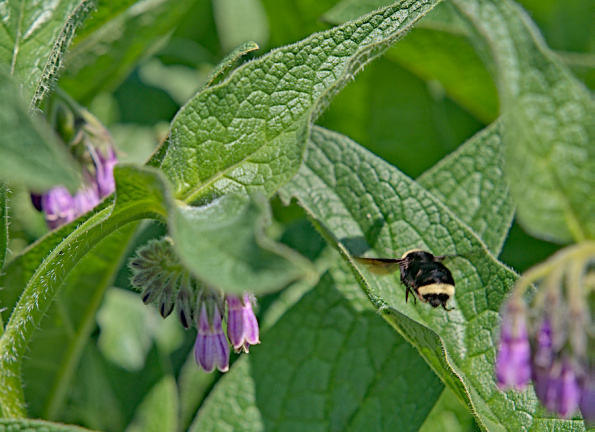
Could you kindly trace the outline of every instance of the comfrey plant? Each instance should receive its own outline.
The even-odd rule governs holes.
[[[176,0],[131,0],[115,2],[88,0],[0,1],[0,430],[48,429],[79,431],[77,426],[109,432],[159,429],[168,432],[215,430],[375,430],[437,431],[456,420],[459,430],[584,432],[592,416],[593,376],[590,311],[594,230],[592,187],[593,100],[588,89],[589,15],[563,1],[525,2],[530,14],[512,0],[398,0],[392,4],[343,0]],[[445,268],[418,261],[403,287],[398,272],[379,278],[352,257],[390,264],[415,248],[443,258]],[[406,288],[448,304],[445,308],[407,300]],[[510,266],[525,270],[562,246],[568,247],[521,278]],[[45,219],[30,206],[30,191]]]
[[[595,242],[586,242],[562,250],[545,262],[529,270],[517,284],[510,299],[504,307],[496,366],[496,376],[500,388],[524,389],[532,378],[536,395],[546,408],[564,417],[568,417],[576,412],[579,407],[585,419],[595,422],[594,411],[595,373],[592,362],[588,355],[588,341],[594,337],[588,302],[595,286],[595,274],[592,269],[595,264]],[[528,309],[523,299],[531,283],[536,283],[538,288]]]
[[[187,329],[193,326],[197,329],[197,337],[195,345],[195,360],[207,372],[212,372],[215,367],[223,373],[229,369],[229,341],[236,352],[244,351],[248,353],[250,345],[260,344],[258,324],[252,306],[255,298],[247,293],[241,296],[225,295],[219,290],[210,287],[191,275],[181,264],[175,254],[172,238],[167,237],[157,240],[152,240],[137,250],[136,255],[129,264],[133,274],[131,281],[132,286],[141,292],[142,301],[146,304],[154,304],[164,319],[175,310],[178,318],[183,327]],[[223,328],[223,318],[227,308],[227,339]]]

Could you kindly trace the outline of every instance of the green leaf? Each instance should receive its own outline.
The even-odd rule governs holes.
[[[62,143],[60,143],[48,125],[40,119],[32,118],[24,106],[17,87],[4,68],[0,67],[0,131],[0,172],[3,179],[11,182],[22,183],[28,187],[40,192],[52,186],[63,184],[71,190],[75,190],[79,182],[77,165]]]
[[[178,378],[180,413],[179,430],[183,431],[187,431],[195,415],[203,401],[215,382],[220,376],[214,373],[208,373],[198,367],[195,359],[194,350],[190,350],[190,352],[180,371]]]
[[[461,403],[461,402],[449,388],[445,388],[439,399],[420,430],[420,432],[433,432],[437,431],[460,432],[466,432],[479,431],[468,408]]]
[[[91,26],[83,31],[75,40],[66,58],[66,70],[59,83],[71,96],[80,101],[88,101],[102,90],[113,90],[129,74],[142,58],[150,55],[156,51],[184,17],[195,0],[182,0],[176,2],[176,7],[171,7],[171,2],[166,0],[132,1],[124,1],[100,3],[98,21],[91,20]]]
[[[259,45],[252,41],[249,41],[242,44],[235,49],[222,60],[212,71],[207,78],[205,83],[204,88],[208,87],[218,78],[222,75],[225,70],[229,68],[240,59],[240,58],[248,53],[259,49]]]
[[[593,130],[591,97],[584,86],[573,76],[567,68],[545,45],[534,25],[520,8],[508,0],[499,1],[456,0],[452,2],[475,27],[477,40],[489,47],[493,56],[502,103],[504,142],[506,147],[505,160],[513,197],[517,206],[518,218],[526,230],[536,236],[562,242],[595,237],[594,202],[592,198],[593,172]]]
[[[227,195],[205,207],[176,207],[174,218],[170,227],[176,251],[186,268],[193,270],[200,279],[209,284],[237,294],[245,292],[262,293],[276,290],[308,273],[314,277],[308,261],[292,250],[278,243],[271,241],[265,234],[265,228],[270,222],[270,212],[268,200],[261,196],[257,196],[253,199],[235,195]]]
[[[173,316],[169,319],[163,320],[156,310],[145,306],[139,300],[138,296],[132,292],[120,289],[112,289],[107,292],[102,306],[97,313],[97,321],[101,331],[98,341],[98,346],[104,357],[121,368],[131,371],[137,371],[143,369],[148,352],[160,331],[168,333],[169,339],[168,343],[178,345],[181,340],[181,329]]]
[[[126,432],[176,432],[178,419],[178,396],[176,382],[174,377],[170,375],[166,375],[156,384],[146,396],[136,412],[133,422],[126,428]]]
[[[417,431],[439,395],[442,387],[430,368],[421,360],[414,348],[387,326],[370,307],[357,285],[347,274],[343,264],[339,263],[339,268],[324,275],[318,286],[308,293],[261,337],[262,343],[251,348],[250,354],[239,359],[217,384],[203,405],[190,430],[195,431],[233,430],[334,431],[382,430]]]
[[[91,252],[87,254],[67,277],[56,299],[51,305],[42,320],[37,332],[28,347],[28,354],[23,363],[23,378],[26,383],[25,392],[29,414],[38,418],[56,419],[61,411],[67,391],[82,354],[83,349],[90,335],[95,330],[95,315],[101,303],[105,291],[111,284],[127,250],[127,245],[135,231],[136,225],[130,224],[123,227],[99,243]]]
[[[76,28],[84,22],[94,6],[94,0],[60,0],[53,2],[28,2],[24,0],[9,0],[3,3],[2,12],[2,18],[3,24],[0,28],[0,63],[8,69],[15,80],[23,85],[23,97],[30,104],[29,109],[37,108],[47,93],[53,86],[62,64],[62,56],[70,44]]]
[[[514,206],[509,194],[509,186],[503,172],[503,147],[501,137],[501,122],[498,121],[473,137],[456,151],[441,161],[417,179],[420,184],[449,207],[451,211],[455,214],[479,236],[494,255],[499,255],[505,241],[514,216]]]
[[[74,425],[67,425],[60,423],[54,423],[42,420],[26,419],[0,419],[0,432],[87,432],[90,430]]]
[[[329,241],[336,245],[375,307],[409,341],[417,347],[424,358],[441,378],[474,412],[479,423],[487,430],[499,431],[538,428],[584,430],[583,421],[553,419],[538,403],[532,388],[520,393],[498,391],[493,375],[500,306],[517,276],[491,256],[479,238],[447,208],[432,195],[394,168],[343,136],[317,128],[312,134],[305,163],[294,180],[283,188],[283,196],[296,196],[301,204],[312,216]],[[351,260],[351,255],[360,256],[365,253],[370,256],[384,255],[389,248],[399,255],[412,248],[420,248],[438,254],[457,254],[447,262],[456,282],[456,293],[449,303],[455,310],[449,312],[432,308],[424,303],[405,302],[404,290],[397,276],[381,278],[359,269]]]
[[[431,82],[435,80],[441,84],[446,94],[481,121],[487,124],[495,120],[498,115],[498,99],[497,90],[490,75],[464,35],[420,27],[412,31],[410,35],[387,53],[387,58],[396,62],[403,67],[411,71],[426,81]]]
[[[311,121],[318,116],[337,92],[369,61],[382,53],[439,1],[422,0],[399,3],[358,20],[312,36],[299,43],[276,50],[261,58],[240,67],[225,81],[198,94],[181,109],[173,120],[169,138],[150,163],[161,168],[172,183],[175,197],[189,204],[200,204],[234,191],[261,192],[270,196],[297,172],[301,162]]]

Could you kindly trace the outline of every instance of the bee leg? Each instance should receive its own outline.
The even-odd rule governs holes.
[[[414,293],[413,292],[411,288],[407,287],[406,292],[406,303],[408,302],[408,298],[409,292],[410,292]],[[417,299],[415,295],[413,295],[414,303],[416,306]]]
[[[442,306],[445,311],[449,312],[455,309],[454,307],[448,308],[444,305],[446,304],[442,304]]]

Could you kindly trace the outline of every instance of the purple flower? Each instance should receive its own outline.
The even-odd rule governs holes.
[[[93,184],[88,185],[79,190],[75,195],[73,200],[74,208],[75,218],[86,213],[94,208],[100,201],[96,185],[92,183]]]
[[[581,397],[581,390],[575,373],[571,363],[567,358],[562,361],[557,361],[548,369],[541,369],[537,371],[535,379],[535,387],[536,393],[539,399],[548,410],[556,412],[563,417],[567,417],[576,411]]]
[[[537,396],[545,406],[548,395],[551,391],[550,388],[552,384],[551,375],[552,366],[554,362],[555,353],[553,351],[553,343],[551,323],[546,317],[539,327],[535,339],[535,352],[533,358],[533,364],[532,375],[535,391]]]
[[[495,368],[498,384],[501,389],[512,387],[518,390],[523,389],[531,379],[530,350],[524,313],[524,307],[513,304],[508,304],[505,310],[501,327],[500,341],[498,351]]]
[[[76,218],[74,198],[72,196],[65,187],[59,186],[49,190],[48,192],[41,196],[41,207],[45,212],[46,221],[51,230],[60,226],[70,222]]]
[[[118,161],[114,149],[111,145],[107,147],[107,155],[105,155],[100,151],[97,152],[97,160],[95,160],[96,170],[96,180],[100,197],[102,198],[110,194],[115,191],[115,182],[113,170]]]
[[[536,368],[549,368],[553,362],[554,356],[553,348],[552,327],[549,319],[544,318],[539,327],[535,338],[536,344],[535,353],[533,361]]]
[[[72,196],[65,187],[61,186],[55,187],[42,195],[31,194],[33,205],[39,210],[45,212],[46,221],[50,229],[54,229],[70,222],[93,209],[100,202],[101,198],[113,192],[115,188],[113,172],[113,168],[117,161],[114,150],[110,146],[107,160],[99,156],[101,163],[97,165],[95,178],[84,168],[84,176],[83,187]]]
[[[209,319],[206,302],[202,302],[198,323],[198,332],[195,347],[195,358],[197,363],[207,372],[213,371],[215,366],[222,372],[226,372],[229,368],[229,348],[228,343],[222,328],[222,315],[217,305],[214,304],[212,317]]]
[[[571,363],[568,359],[564,359],[558,385],[557,394],[557,406],[555,410],[563,417],[568,417],[576,411],[581,397],[581,390],[579,386],[577,378]]]
[[[259,338],[259,326],[253,311],[250,299],[250,295],[246,293],[242,298],[232,295],[228,295],[226,299],[228,306],[228,317],[227,322],[228,326],[227,330],[229,339],[232,345],[236,351],[243,349],[248,352],[249,346],[260,343]]]
[[[73,197],[64,186],[55,187],[39,197],[32,194],[32,200],[34,205],[45,212],[46,221],[50,229],[54,229],[70,222],[94,208],[100,201],[97,190],[96,185],[92,182],[78,191]]]

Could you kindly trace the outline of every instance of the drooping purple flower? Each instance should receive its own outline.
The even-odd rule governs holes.
[[[567,417],[574,413],[577,409],[581,398],[581,390],[574,370],[570,360],[564,358],[557,391],[557,404],[556,411],[563,417]]]
[[[550,320],[548,318],[544,318],[539,327],[536,334],[535,339],[536,344],[535,349],[535,354],[533,359],[534,367],[549,368],[553,362],[554,358],[553,345],[552,329]]]
[[[111,145],[107,147],[105,156],[101,151],[97,151],[97,156],[95,161],[96,169],[96,180],[100,197],[102,198],[110,194],[115,191],[115,181],[113,171],[115,166],[118,162],[116,154],[113,147]]]
[[[198,329],[195,347],[195,357],[196,361],[206,372],[210,372],[214,370],[215,366],[222,372],[226,372],[229,368],[229,346],[222,328],[222,315],[217,305],[213,304],[213,313],[210,319],[207,310],[207,306],[206,302],[202,302],[198,323]]]
[[[557,360],[549,369],[542,369],[538,371],[535,380],[535,388],[538,398],[547,409],[558,414],[563,417],[567,417],[576,411],[581,397],[581,389],[571,362],[568,358],[562,360]]]
[[[555,354],[553,351],[552,327],[549,319],[544,318],[539,327],[535,339],[535,351],[533,359],[532,377],[536,394],[545,406],[548,395],[553,391],[549,389],[552,385],[552,367],[554,362]]]
[[[45,212],[46,221],[51,230],[60,226],[70,222],[76,218],[76,213],[74,199],[67,189],[63,186],[59,186],[51,189],[41,197],[41,207]]]
[[[250,295],[246,293],[241,298],[233,295],[228,295],[226,299],[228,307],[228,312],[227,329],[229,340],[236,351],[243,349],[247,352],[250,345],[259,344],[259,326],[252,308],[250,299]]]
[[[523,307],[516,304],[507,304],[501,326],[500,339],[495,369],[498,386],[503,389],[512,387],[518,390],[523,389],[528,383],[531,377],[530,350],[524,311]]]

